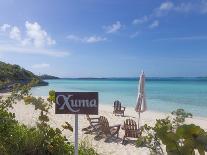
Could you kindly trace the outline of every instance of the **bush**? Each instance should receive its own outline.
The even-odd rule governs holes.
[[[137,146],[144,146],[150,148],[153,153],[158,154],[164,154],[161,145],[161,143],[165,145],[167,154],[172,155],[191,155],[195,154],[195,149],[199,150],[200,155],[205,155],[206,148],[207,144],[207,133],[201,128],[200,127],[193,124],[188,125],[184,124],[185,120],[185,118],[190,117],[192,117],[192,114],[188,113],[187,113],[182,109],[178,109],[178,110],[171,113],[176,116],[172,120],[168,117],[164,119],[162,119],[156,120],[156,123],[154,127],[151,127],[145,124],[143,128],[143,132],[147,135],[141,137],[137,141]]]
[[[51,99],[49,103],[44,101],[44,99],[31,96],[28,92],[31,85],[29,83],[28,85],[20,86],[16,87],[9,97],[5,99],[0,98],[0,154],[3,155],[65,155],[70,155],[74,154],[74,146],[66,137],[62,135],[62,131],[66,129],[66,130],[73,131],[72,127],[67,121],[62,130],[58,128],[52,128],[49,124],[48,110],[51,108],[53,103]],[[17,100],[24,99],[26,105],[31,104],[35,106],[35,109],[40,111],[39,118],[37,122],[37,126],[30,128],[26,126],[19,123],[15,118],[15,114],[8,111],[16,101]],[[97,155],[96,151],[90,146],[80,144],[79,151],[79,155]],[[54,93],[49,93],[52,94],[54,95]]]

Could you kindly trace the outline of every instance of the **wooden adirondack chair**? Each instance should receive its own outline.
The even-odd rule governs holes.
[[[117,139],[119,135],[119,132],[121,124],[116,125],[112,126],[109,126],[109,123],[106,117],[102,116],[101,115],[99,121],[101,125],[99,135],[102,134],[106,135],[107,137],[107,139],[112,137],[116,135]]]
[[[141,135],[141,129],[138,128],[136,122],[134,120],[130,119],[126,119],[124,123],[124,127],[123,129],[125,130],[125,134],[123,138],[122,144],[125,144],[126,142],[125,138],[126,139],[128,137],[135,138],[139,138]]]
[[[87,133],[91,133],[96,131],[100,128],[99,117],[93,118],[89,117],[88,113],[87,115],[86,113],[86,117],[89,123],[89,126],[87,127],[82,129],[82,131],[86,131]]]
[[[121,102],[117,100],[115,101],[114,102],[114,111],[113,112],[115,115],[116,117],[116,114],[122,114],[120,115],[124,116],[125,107],[123,107],[121,106]]]

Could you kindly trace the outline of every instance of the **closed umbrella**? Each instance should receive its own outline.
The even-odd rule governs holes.
[[[136,104],[135,111],[138,112],[139,115],[138,120],[138,126],[139,128],[140,114],[141,113],[147,110],[146,102],[145,93],[144,88],[145,90],[145,76],[143,70],[140,76],[139,81],[138,94]]]

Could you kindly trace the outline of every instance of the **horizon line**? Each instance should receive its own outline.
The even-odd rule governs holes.
[[[64,79],[106,79],[115,78],[113,79],[118,78],[139,78],[139,76],[122,76],[118,77],[59,77],[57,78]],[[167,77],[163,76],[158,76],[160,77],[156,76],[146,76],[146,78],[207,78],[207,76],[165,76]]]

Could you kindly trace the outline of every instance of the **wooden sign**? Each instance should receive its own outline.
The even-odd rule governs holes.
[[[98,92],[56,92],[55,97],[56,100],[55,111],[56,114],[83,114],[98,115]]]

